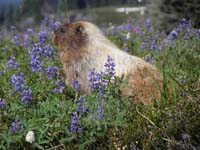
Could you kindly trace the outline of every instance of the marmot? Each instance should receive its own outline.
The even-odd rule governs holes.
[[[73,80],[78,80],[81,85],[81,91],[86,92],[86,94],[89,90],[88,85],[88,76],[89,72],[95,68],[96,71],[104,71],[105,68],[104,65],[108,57],[109,56],[115,60],[116,68],[115,66],[116,76],[122,77],[122,75],[126,77],[130,86],[125,87],[123,94],[129,96],[133,96],[133,100],[137,102],[147,103],[154,99],[160,98],[160,87],[162,87],[162,77],[158,70],[152,65],[148,63],[139,57],[133,56],[121,50],[115,45],[109,41],[97,26],[92,23],[85,21],[76,21],[68,24],[64,24],[55,31],[55,38],[54,40],[57,46],[60,51],[60,58],[63,64],[64,71],[67,76],[66,83],[71,84]]]

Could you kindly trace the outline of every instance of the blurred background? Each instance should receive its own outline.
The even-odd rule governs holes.
[[[101,26],[106,26],[110,24],[121,24],[125,21],[141,22],[148,18],[153,22],[154,26],[160,29],[169,30],[175,26],[177,22],[182,18],[191,19],[194,27],[199,28],[200,26],[200,0],[95,0],[32,0],[0,0],[0,27],[9,27],[13,25],[17,26],[18,28],[22,28],[40,24],[42,20],[46,17],[48,17],[54,20],[58,20],[62,22],[66,22],[83,19],[91,21]]]

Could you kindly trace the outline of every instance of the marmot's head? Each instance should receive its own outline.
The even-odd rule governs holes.
[[[83,47],[87,46],[87,44],[91,41],[95,39],[95,37],[100,37],[97,35],[100,35],[101,37],[102,34],[98,27],[91,23],[86,21],[77,21],[67,24],[65,24],[60,27],[54,32],[55,36],[55,38],[54,40],[56,44],[60,50],[74,50],[72,49],[78,50]]]

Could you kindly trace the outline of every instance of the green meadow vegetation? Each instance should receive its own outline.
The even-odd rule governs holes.
[[[42,22],[40,28],[33,29],[29,28],[19,32],[15,26],[11,26],[10,31],[0,30],[0,142],[0,149],[4,150],[29,149],[98,149],[105,150],[109,149],[146,150],[195,150],[200,149],[200,29],[196,29],[192,28],[191,22],[183,18],[173,30],[168,33],[155,30],[150,21],[146,20],[143,24],[138,24],[131,22],[127,22],[117,26],[110,26],[107,33],[108,38],[124,51],[131,54],[141,57],[147,61],[157,66],[162,74],[164,79],[163,91],[161,89],[161,99],[153,101],[151,105],[138,104],[120,95],[127,83],[123,78],[115,77],[115,60],[108,56],[107,62],[101,62],[105,64],[105,69],[100,72],[92,71],[88,74],[88,78],[92,92],[89,96],[80,92],[80,84],[75,80],[69,85],[65,85],[64,81],[65,77],[62,70],[62,65],[59,58],[59,52],[52,40],[52,31],[56,29],[61,23],[52,21],[47,18]],[[33,134],[28,134],[31,130]]]

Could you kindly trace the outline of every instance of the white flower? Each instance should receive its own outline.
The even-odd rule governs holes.
[[[144,15],[144,9],[141,9],[140,14],[143,15]]]
[[[25,142],[33,143],[35,140],[35,136],[33,131],[28,131],[28,132],[25,139],[27,141]]]
[[[126,38],[128,41],[131,37],[130,32],[128,32],[126,36]]]

